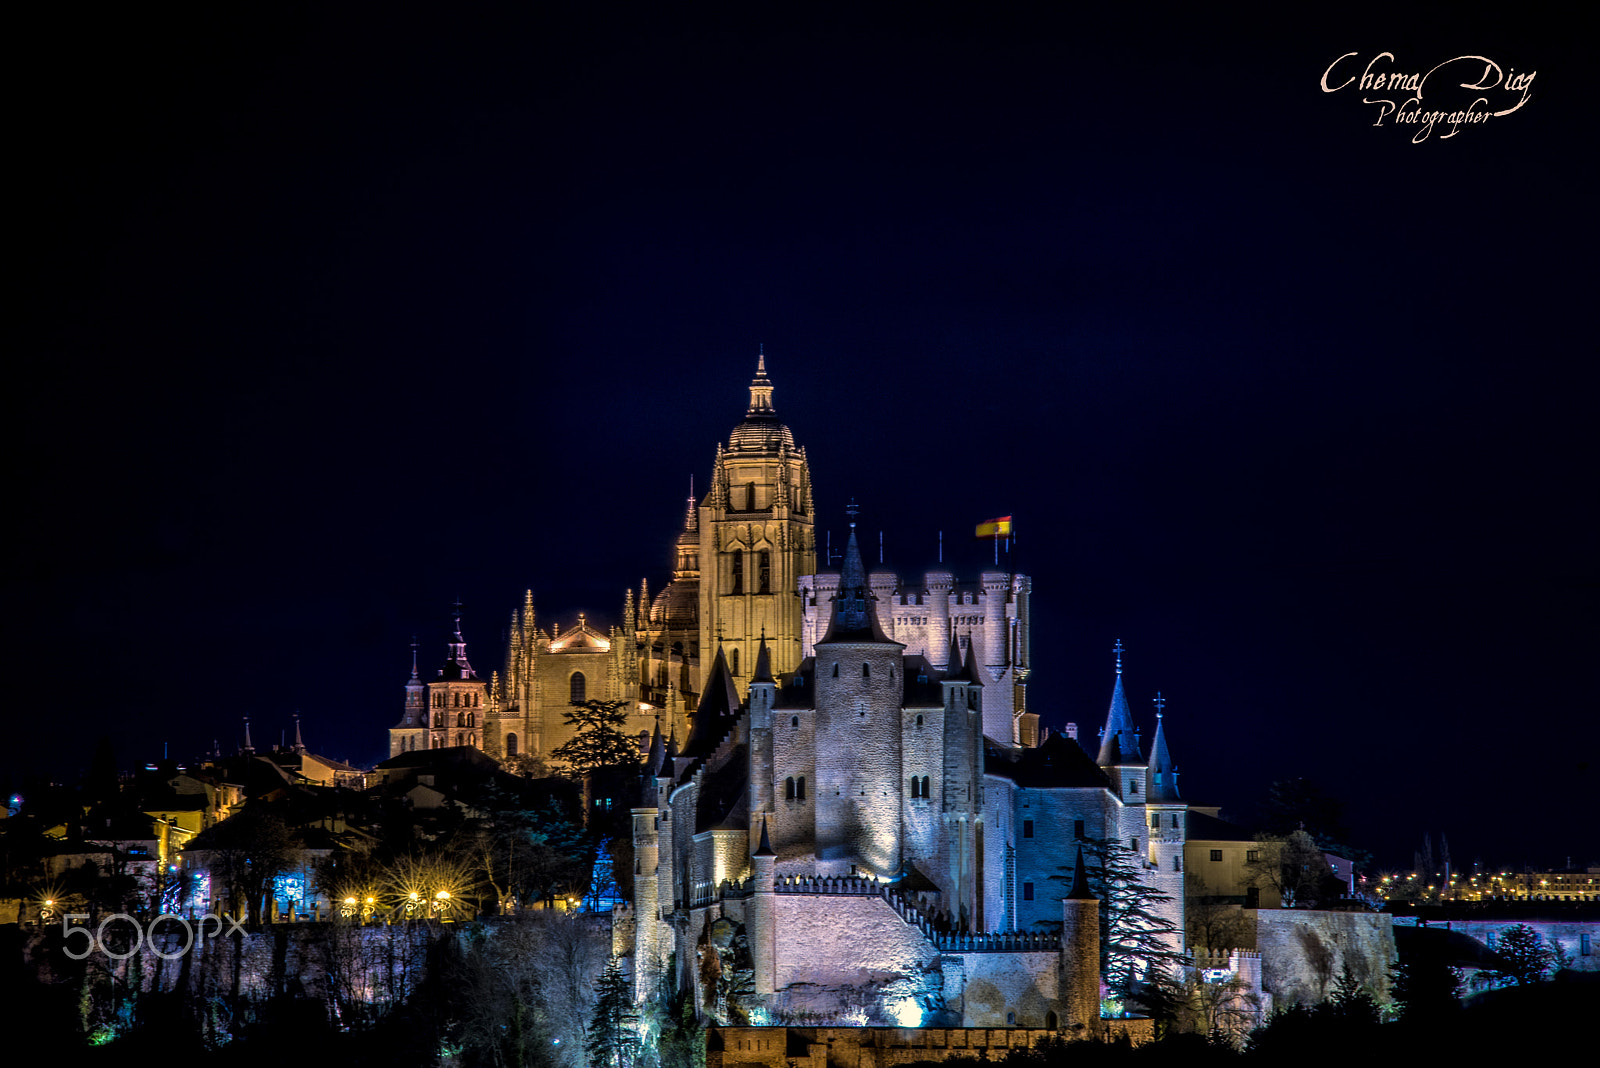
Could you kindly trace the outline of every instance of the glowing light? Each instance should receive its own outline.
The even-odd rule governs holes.
[[[890,1014],[899,1026],[911,1028],[920,1027],[923,1021],[924,1011],[920,1005],[913,999],[906,998],[899,1001],[890,1007]]]

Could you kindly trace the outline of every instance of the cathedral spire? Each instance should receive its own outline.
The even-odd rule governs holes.
[[[1149,801],[1176,801],[1180,800],[1175,766],[1170,755],[1164,733],[1163,713],[1159,710],[1166,704],[1158,692],[1155,702],[1157,706],[1157,725],[1148,766],[1150,773]]]
[[[1114,646],[1116,657],[1116,680],[1105,726],[1101,733],[1101,746],[1097,762],[1103,766],[1108,766],[1141,762],[1139,741],[1127,703],[1124,690],[1122,671],[1122,644],[1119,639]]]
[[[243,717],[244,733],[244,743],[241,752],[248,755],[254,753],[254,748],[251,740],[249,724],[249,716]]]
[[[773,387],[765,368],[763,344],[758,360],[757,373],[750,386],[750,403],[746,416],[766,416],[775,415],[775,410],[772,404]]]

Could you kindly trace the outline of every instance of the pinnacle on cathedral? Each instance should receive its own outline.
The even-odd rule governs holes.
[[[1116,680],[1105,726],[1101,733],[1101,746],[1097,760],[1102,767],[1143,762],[1140,753],[1140,743],[1126,699],[1123,684],[1121,659],[1123,648],[1119,640],[1115,647],[1117,659]]]

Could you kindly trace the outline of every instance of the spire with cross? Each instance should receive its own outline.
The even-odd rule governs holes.
[[[1123,645],[1118,638],[1114,645],[1114,652],[1116,660],[1116,673],[1119,677],[1123,671],[1122,662],[1122,656],[1124,649]]]

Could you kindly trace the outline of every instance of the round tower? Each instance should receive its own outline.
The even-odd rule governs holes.
[[[902,761],[903,645],[885,637],[878,623],[857,540],[852,509],[851,528],[828,632],[815,646],[816,771],[817,781],[815,854],[820,875],[895,875],[901,863]]]
[[[1072,888],[1063,900],[1063,922],[1060,952],[1058,996],[1062,1029],[1072,1037],[1095,1038],[1100,1033],[1100,944],[1099,901],[1088,888],[1083,850],[1080,845],[1077,850]]]

